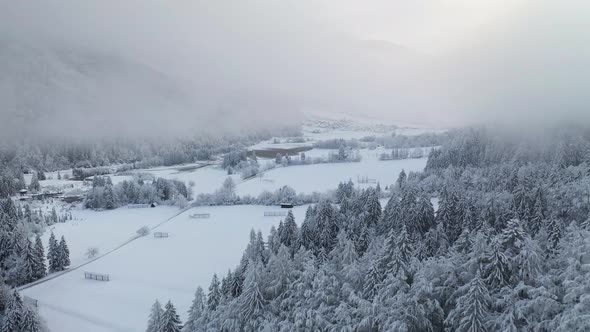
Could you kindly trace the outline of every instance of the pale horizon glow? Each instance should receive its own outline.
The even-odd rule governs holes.
[[[447,53],[461,47],[464,42],[476,37],[477,33],[488,24],[505,17],[527,4],[531,0],[443,0],[433,1],[373,0],[367,1],[345,0],[319,0],[317,16],[322,20],[340,30],[361,39],[383,40],[410,48],[426,54],[434,55]]]

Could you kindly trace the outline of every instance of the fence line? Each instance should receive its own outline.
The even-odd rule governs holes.
[[[147,208],[151,205],[147,204],[131,204],[127,205],[127,208],[132,209],[143,208]]]
[[[23,302],[31,306],[38,307],[38,300],[25,295],[24,297],[23,295]]]
[[[168,238],[169,236],[170,235],[166,232],[154,232],[153,235],[154,233],[154,238]]]
[[[196,213],[194,214],[190,214],[189,217],[195,219],[206,219],[210,218],[210,213]]]
[[[108,274],[99,274],[101,273],[86,272],[85,270],[84,275],[85,279],[101,281],[110,281],[110,278]]]
[[[286,216],[287,214],[287,212],[285,211],[265,211],[264,214],[265,217],[269,217]]]

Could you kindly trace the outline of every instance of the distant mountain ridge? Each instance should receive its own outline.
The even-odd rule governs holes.
[[[191,103],[187,93],[171,78],[147,66],[123,58],[72,47],[33,45],[19,42],[2,40],[0,46],[0,104],[3,119],[1,127],[4,135],[21,134],[25,132],[67,136],[81,134],[87,135],[91,132],[113,134],[123,129],[128,132],[141,131],[159,131],[163,124],[149,120],[163,110],[179,116],[189,112]],[[65,122],[69,124],[66,131],[63,130]]]

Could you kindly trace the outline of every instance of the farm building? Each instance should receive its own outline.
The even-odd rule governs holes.
[[[64,202],[69,203],[80,202],[84,201],[85,197],[85,195],[70,195],[68,196],[63,196],[62,199]]]
[[[280,206],[281,208],[286,209],[292,209],[294,207],[293,203],[281,203]]]

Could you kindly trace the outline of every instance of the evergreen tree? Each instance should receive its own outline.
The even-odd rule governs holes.
[[[368,229],[366,225],[364,225],[361,230],[359,235],[354,238],[354,244],[356,252],[361,256],[367,251],[369,244],[370,239],[369,238],[369,233]]]
[[[363,288],[363,297],[368,300],[372,300],[375,295],[377,294],[378,290],[378,286],[383,279],[383,275],[382,270],[379,266],[379,262],[375,261],[371,266],[367,274]]]
[[[2,332],[16,332],[21,331],[23,324],[23,320],[24,306],[21,298],[17,291],[14,291],[11,298],[8,303],[2,323],[2,327],[0,330]]]
[[[526,234],[520,224],[520,220],[516,219],[510,219],[502,232],[500,239],[500,242],[505,252],[509,258],[513,258],[519,253],[524,241]]]
[[[214,274],[211,283],[209,287],[209,292],[207,298],[207,305],[208,309],[212,311],[216,310],[216,309],[220,302],[221,298],[220,286],[218,278],[216,274]]]
[[[31,308],[25,307],[23,310],[21,328],[19,332],[42,332],[42,326],[39,319],[38,315]]]
[[[336,243],[336,238],[339,232],[339,228],[337,218],[334,209],[330,203],[326,201],[324,201],[318,204],[316,216],[317,228],[319,232],[319,245],[315,245],[314,247],[319,248],[323,248],[325,254],[331,251]]]
[[[397,238],[395,248],[393,252],[393,255],[390,260],[388,266],[388,273],[395,275],[407,272],[409,263],[412,256],[413,249],[411,243],[410,239],[406,230],[405,225]]]
[[[463,230],[463,226],[461,222],[462,219],[457,207],[458,203],[458,200],[455,194],[448,192],[445,187],[440,195],[439,208],[437,212],[437,222],[443,225],[446,235],[450,243],[455,242]]]
[[[282,235],[279,231],[280,240],[281,244],[282,244],[291,249],[291,253],[294,254],[298,249],[298,244],[299,230],[296,223],[295,224],[295,219],[291,210],[289,210],[283,224]]]
[[[398,188],[402,189],[404,186],[405,185],[407,176],[405,171],[403,168],[402,171],[399,173],[398,178],[396,182]]]
[[[549,249],[552,250],[556,250],[558,246],[560,240],[562,236],[562,231],[559,223],[557,219],[555,218],[550,218],[549,220],[548,229],[548,233]]]
[[[462,296],[457,300],[457,304],[455,308],[449,315],[446,321],[447,325],[453,330],[461,332],[483,332],[488,330],[487,326],[490,314],[489,309],[491,301],[488,291],[480,276],[479,269],[475,276],[468,285],[468,290],[466,294]]]
[[[181,332],[182,324],[174,306],[170,300],[166,303],[164,311],[161,317],[160,332]]]
[[[148,325],[146,332],[162,332],[163,318],[163,316],[164,312],[160,303],[157,299],[154,304],[152,306],[151,311],[149,316]]]
[[[34,276],[36,280],[44,277],[47,273],[47,269],[45,261],[45,251],[41,239],[38,235],[35,240],[34,253],[35,258],[34,263],[35,261],[34,267],[33,265]]]
[[[262,287],[260,274],[261,270],[261,263],[259,262],[250,261],[246,274],[244,284],[244,290],[240,297],[240,314],[243,321],[247,321],[253,317],[262,314],[265,303],[261,290]]]
[[[317,230],[315,226],[314,218],[313,214],[314,214],[312,207],[310,205],[306,212],[306,216],[301,226],[300,236],[299,239],[300,245],[305,247],[306,249],[313,250],[315,249],[315,243],[317,242],[316,238],[317,234]]]
[[[487,284],[492,289],[498,289],[509,284],[511,279],[511,267],[510,263],[502,251],[500,244],[496,240],[492,245],[491,251],[488,255],[487,259],[488,263],[485,269],[484,273],[484,277]]]
[[[365,219],[365,224],[369,227],[373,227],[377,226],[378,222],[381,218],[382,213],[382,209],[377,192],[374,189],[370,188],[367,191],[367,197],[365,203],[365,208],[367,213]]]
[[[58,223],[59,221],[57,213],[55,209],[55,207],[53,207],[52,210],[51,214],[51,218],[52,224]]]
[[[59,243],[58,248],[58,265],[60,270],[64,270],[70,266],[70,253],[65,239],[64,236],[62,236]]]
[[[107,185],[105,188],[105,208],[111,210],[116,208],[117,206],[117,201],[112,185]],[[108,180],[110,180],[110,177],[107,177]]]
[[[31,182],[29,185],[29,190],[32,192],[37,192],[41,189],[38,177],[36,173],[33,173],[32,177]]]
[[[434,209],[431,202],[430,198],[423,192],[419,197],[417,202],[416,213],[417,224],[419,225],[419,230],[421,234],[426,233],[429,229],[435,225],[435,218]]]
[[[47,257],[49,264],[49,273],[51,273],[56,272],[61,270],[60,259],[60,247],[53,233],[51,233],[49,240],[49,245],[48,250]]]
[[[196,330],[202,323],[201,321],[205,313],[207,306],[206,302],[206,298],[202,288],[199,285],[195,293],[194,299],[188,312],[188,317],[183,331],[191,332]]]
[[[29,240],[25,240],[26,244],[22,253],[22,264],[20,264],[20,275],[19,280],[20,280],[19,284],[24,284],[29,283],[36,280],[36,267],[40,264],[36,259],[35,253]]]

